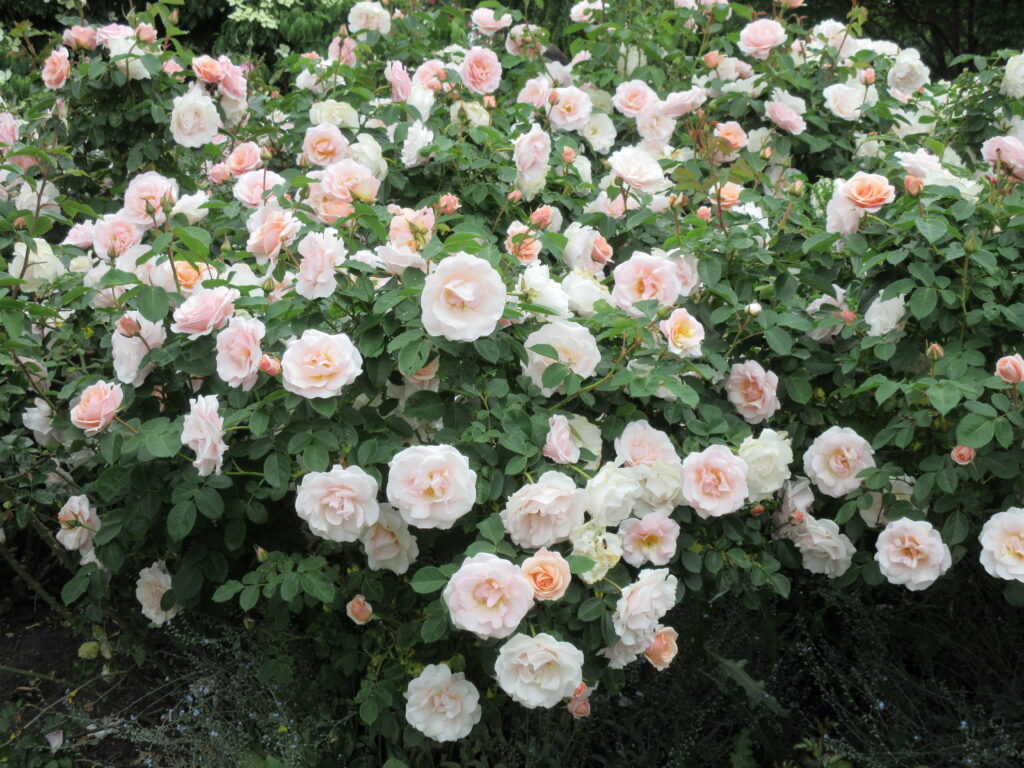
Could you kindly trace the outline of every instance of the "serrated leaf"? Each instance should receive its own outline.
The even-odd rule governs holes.
[[[432,566],[428,566],[418,570],[411,580],[410,584],[413,590],[419,594],[429,594],[437,591],[443,588],[449,581],[448,577],[436,567]]]

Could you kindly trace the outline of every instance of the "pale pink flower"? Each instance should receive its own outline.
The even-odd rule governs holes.
[[[658,625],[655,629],[654,638],[648,647],[643,651],[645,658],[659,671],[664,671],[672,663],[678,652],[678,632],[671,627]]]
[[[980,561],[986,572],[994,578],[1024,582],[1024,509],[1012,507],[1005,511],[997,513],[987,520],[983,526],[979,539],[982,548]]]
[[[219,286],[211,289],[202,289],[194,293],[175,309],[171,328],[173,332],[186,334],[190,340],[195,340],[224,326],[234,311],[234,300],[240,296],[238,291],[227,286]]]
[[[240,176],[248,172],[257,170],[263,166],[262,151],[256,142],[249,141],[238,144],[229,154],[224,163],[228,171],[235,176]],[[257,200],[252,204],[252,189],[254,185],[250,183],[249,188],[242,192],[246,199],[241,201],[250,207],[256,207],[261,202],[264,189],[260,182],[261,191],[257,193]],[[283,182],[283,178],[278,176],[276,180],[272,178],[271,188]]]
[[[1019,139],[1013,136],[1004,136],[988,139],[982,146],[982,156],[990,165],[993,171],[998,171],[1000,166],[1005,166],[1012,175],[1024,180],[1024,143]]]
[[[509,497],[501,514],[502,522],[511,539],[516,545],[526,549],[546,547],[568,540],[571,530],[583,524],[587,498],[585,490],[578,488],[572,478],[559,472],[549,471],[540,476],[536,482],[525,485]]]
[[[297,489],[295,504],[298,516],[307,522],[313,534],[321,538],[336,542],[354,542],[379,519],[378,482],[358,466],[335,466],[326,472],[310,472],[304,476]]]
[[[94,222],[80,222],[72,226],[62,243],[70,245],[86,250],[93,247],[94,229]]]
[[[300,338],[291,342],[281,359],[283,385],[285,389],[306,398],[328,398],[337,396],[343,388],[353,383],[362,371],[362,356],[346,334],[328,334],[315,329],[306,329]]]
[[[678,463],[679,459],[674,446],[666,433],[653,427],[645,420],[637,420],[628,424],[614,442],[617,459],[627,466],[649,466],[659,462]]]
[[[609,157],[608,161],[615,176],[634,190],[642,193],[653,194],[664,191],[671,184],[665,177],[664,172],[657,160],[641,147],[634,146],[619,149]]]
[[[57,518],[61,528],[56,535],[57,541],[66,549],[70,551],[86,551],[92,549],[94,536],[100,529],[102,524],[96,510],[85,495],[77,495],[69,498],[59,511]]]
[[[358,594],[346,604],[346,614],[352,621],[358,625],[364,625],[372,619],[373,613],[372,607],[362,594]]]
[[[302,256],[294,291],[299,295],[310,300],[327,297],[333,294],[337,287],[336,273],[338,268],[344,263],[347,253],[344,243],[334,230],[328,229],[321,233],[313,232],[306,235],[299,243],[297,250]]]
[[[707,99],[707,91],[703,88],[696,86],[686,91],[670,93],[660,105],[661,113],[667,117],[677,119],[686,115],[700,108]]]
[[[517,96],[517,103],[521,103],[530,104],[539,109],[543,108],[549,103],[548,101],[552,88],[552,80],[546,75],[540,75],[527,81]]]
[[[495,665],[495,673],[499,685],[513,700],[527,708],[551,708],[564,699],[573,695],[582,681],[582,667],[585,659],[582,651],[568,642],[558,640],[544,632],[532,636],[520,633],[511,638],[500,650]]]
[[[640,518],[628,518],[620,524],[618,534],[622,540],[623,558],[633,566],[639,567],[649,562],[657,566],[667,565],[676,552],[676,543],[680,530],[679,524],[662,512],[655,512]]]
[[[413,446],[400,451],[390,462],[387,495],[389,501],[409,524],[421,528],[449,529],[458,519],[470,511],[476,500],[476,474],[469,466],[468,459],[450,445]]]
[[[726,384],[727,397],[743,418],[750,424],[759,424],[770,418],[781,406],[777,394],[778,382],[777,375],[764,369],[758,362],[752,360],[732,365]]]
[[[867,213],[877,212],[885,204],[892,202],[895,197],[895,189],[884,176],[877,174],[870,174],[862,172],[858,172],[845,183],[843,190],[844,198],[857,208]]]
[[[569,131],[579,131],[586,125],[590,118],[592,110],[592,103],[590,98],[585,92],[574,86],[553,89],[552,93],[556,99],[549,112],[548,117],[553,127],[560,130]]]
[[[494,92],[500,84],[502,73],[502,68],[497,56],[493,51],[475,45],[467,52],[459,69],[460,78],[465,86],[475,94],[486,94]]]
[[[471,21],[476,30],[487,37],[491,37],[501,30],[511,26],[512,22],[512,16],[507,13],[497,16],[492,8],[481,7],[474,10],[471,15]]]
[[[234,197],[245,206],[251,208],[259,208],[276,200],[272,196],[268,196],[268,192],[274,188],[286,184],[286,180],[277,173],[264,169],[245,171],[237,179],[232,191]]]
[[[489,553],[480,553],[465,560],[444,588],[442,595],[453,623],[457,628],[473,632],[480,638],[504,638],[512,634],[534,603],[534,590],[531,582],[515,564]]]
[[[1001,357],[997,362],[995,370],[995,374],[1005,382],[1015,384],[1024,381],[1024,358],[1018,353],[1013,355]]]
[[[804,455],[804,471],[822,493],[837,499],[859,488],[865,479],[857,476],[862,470],[875,467],[874,452],[869,443],[852,429],[833,426],[817,437],[813,442]]]
[[[639,301],[655,300],[659,306],[671,306],[677,301],[682,289],[675,266],[667,259],[636,251],[627,261],[617,266],[613,271],[614,285],[611,296],[612,303],[635,317],[639,317],[643,314],[635,305]]]
[[[391,84],[391,97],[394,102],[405,102],[409,97],[412,86],[412,81],[405,66],[401,61],[395,60],[391,60],[386,65],[384,71],[385,79]]]
[[[700,518],[717,517],[735,512],[742,507],[748,494],[747,474],[749,468],[744,460],[736,456],[724,445],[713,445],[703,451],[689,454],[683,461],[682,495],[686,503],[693,507]]]
[[[464,672],[452,673],[447,664],[427,664],[417,678],[410,682],[405,693],[406,703],[405,716],[408,723],[427,737],[439,742],[455,741],[466,738],[481,718],[482,710],[479,704],[479,692],[472,682],[466,680]]]
[[[542,247],[542,242],[537,238],[532,236],[532,230],[530,226],[518,221],[513,221],[508,228],[505,243],[505,250],[513,256],[523,265],[530,265],[537,261]]]
[[[149,352],[162,346],[166,339],[166,332],[162,324],[151,322],[135,311],[128,311],[120,318],[111,339],[111,349],[115,374],[121,382],[139,387],[156,367],[152,362],[142,367],[141,362]]]
[[[543,455],[560,464],[574,464],[578,462],[580,457],[580,449],[573,438],[569,421],[565,416],[557,414],[548,418],[549,430],[546,442],[542,450]]]
[[[543,382],[544,373],[555,361],[567,365],[572,372],[581,378],[588,378],[593,376],[602,357],[596,339],[586,327],[574,322],[561,320],[555,320],[544,324],[539,330],[530,333],[523,345],[527,348],[527,360],[523,365],[524,372],[546,397],[562,389],[561,384],[554,388],[545,386]],[[531,348],[543,344],[550,345],[558,355],[558,361],[540,354]]]
[[[667,342],[669,351],[680,357],[692,357],[701,355],[701,344],[705,337],[705,330],[702,324],[686,310],[681,308],[675,310],[664,320],[660,323],[659,327]]]
[[[216,336],[216,365],[217,375],[231,387],[241,387],[243,391],[249,391],[256,383],[262,357],[261,343],[265,333],[265,325],[257,319],[237,316],[230,319],[228,326]]]
[[[422,87],[435,92],[441,90],[444,83],[447,79],[447,71],[443,62],[436,59],[431,59],[426,61],[418,67],[414,73],[413,78],[414,83]]]
[[[658,95],[644,82],[640,80],[623,81],[617,86],[612,102],[614,106],[619,112],[628,117],[637,117],[649,106],[659,104]]]
[[[349,144],[337,126],[326,122],[307,128],[302,146],[304,158],[315,165],[323,167],[342,160],[347,153]]]
[[[802,134],[806,128],[806,121],[790,104],[777,100],[766,102],[765,109],[766,116],[780,128],[794,135]]]
[[[163,624],[170,620],[182,610],[182,606],[176,603],[172,608],[165,610],[161,606],[163,596],[172,587],[172,577],[167,571],[163,561],[157,561],[150,566],[141,570],[136,585],[135,595],[141,606],[141,610],[145,617],[158,626]]]
[[[166,219],[166,211],[171,209],[178,200],[179,188],[177,181],[165,177],[154,171],[149,171],[134,177],[128,185],[124,198],[124,206],[121,213],[133,223],[141,227],[150,228],[163,224]]]
[[[354,199],[363,202],[371,203],[376,201],[376,196],[380,186],[380,182],[368,167],[352,159],[346,158],[329,165],[323,171],[320,181],[325,191],[339,199],[348,200]]]
[[[122,404],[123,394],[121,387],[117,384],[100,381],[88,386],[77,401],[71,408],[70,419],[73,425],[83,430],[87,436],[93,436],[104,430],[113,421],[117,409]]]
[[[224,76],[224,69],[222,64],[216,59],[208,55],[202,55],[193,58],[191,66],[193,71],[198,79],[207,84],[215,84],[220,82]]]
[[[66,82],[70,74],[69,50],[62,46],[52,50],[45,62],[41,73],[41,77],[46,88],[53,90],[61,88]]]
[[[877,539],[875,558],[883,575],[890,583],[905,586],[913,592],[926,589],[948,570],[952,563],[951,552],[938,531],[928,521],[917,521],[904,518],[889,523]]]
[[[976,456],[976,450],[972,448],[962,445],[956,445],[951,452],[951,457],[954,462],[959,465],[964,466],[970,465],[974,460]]]
[[[76,25],[63,31],[62,42],[67,46],[73,50],[81,49],[86,50],[94,50],[97,45],[97,31],[94,27],[88,26],[80,26]]]
[[[392,245],[399,248],[405,247],[418,252],[427,245],[432,238],[435,221],[434,211],[428,206],[417,210],[392,206],[388,209],[393,215],[389,229],[389,238]]]
[[[134,223],[129,215],[124,210],[114,214],[106,214],[95,222],[93,228],[93,248],[100,257],[115,257],[120,255],[128,249],[141,243],[143,230]]]
[[[295,239],[302,225],[292,212],[268,205],[260,208],[250,215],[246,223],[249,233],[247,250],[255,256],[258,264],[275,264],[281,248],[289,246]]]
[[[184,417],[181,438],[182,445],[186,446],[195,452],[196,458],[193,464],[201,477],[221,473],[223,457],[228,448],[224,440],[223,418],[218,413],[219,405],[216,395],[205,395],[190,400],[190,412]]]
[[[773,49],[786,42],[786,32],[784,27],[776,21],[762,18],[746,25],[740,34],[739,45],[740,50],[746,55],[756,59],[766,59]]]
[[[623,588],[612,618],[613,627],[623,643],[634,648],[634,653],[639,653],[653,641],[658,622],[675,605],[678,580],[666,569],[646,569],[640,572],[637,581]]]
[[[506,290],[500,274],[484,259],[464,253],[457,253],[442,260],[433,272],[427,276],[421,295],[422,321],[427,333],[454,341],[473,341],[493,333],[504,311],[506,300]]]

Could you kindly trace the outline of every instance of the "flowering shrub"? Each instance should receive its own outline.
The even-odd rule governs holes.
[[[375,733],[449,741],[467,736],[499,697],[585,716],[593,686],[618,686],[622,667],[641,658],[664,670],[686,629],[662,624],[676,603],[730,595],[753,609],[790,593],[788,573],[801,567],[846,587],[926,589],[952,568],[980,568],[1007,582],[1010,601],[1024,601],[1024,513],[1021,509],[1021,249],[1024,244],[1024,68],[981,60],[954,82],[934,82],[916,51],[859,36],[862,12],[806,30],[790,1],[757,20],[748,6],[683,0],[655,11],[582,2],[573,7],[569,56],[548,49],[544,31],[497,7],[391,10],[368,0],[350,7],[347,27],[323,51],[289,57],[275,73],[183,48],[168,8],[158,3],[126,25],[74,26],[39,56],[38,70],[12,87],[0,123],[6,174],[2,235],[10,253],[0,291],[7,382],[1,407],[14,425],[0,452],[10,505],[4,532],[47,527],[78,560],[61,597],[88,621],[155,625],[229,603],[278,632],[293,623],[309,629],[331,675],[359,678],[360,716]]]

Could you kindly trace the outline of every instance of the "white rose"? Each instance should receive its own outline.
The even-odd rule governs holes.
[[[111,39],[106,43],[112,60],[117,59],[114,63],[117,68],[131,80],[151,79],[151,75],[141,60],[141,55],[148,52],[141,48],[137,39],[133,36]]]
[[[593,454],[594,458],[590,460],[584,465],[584,469],[591,471],[599,466],[603,445],[600,428],[582,416],[576,415],[569,418],[569,425],[574,441],[577,445]]]
[[[167,571],[163,561],[157,561],[150,566],[141,570],[136,585],[136,597],[140,603],[143,614],[155,624],[160,625],[173,618],[183,607],[177,604],[168,610],[161,609],[161,601],[165,592],[171,588],[172,582],[172,577]]]
[[[826,105],[833,115],[843,120],[852,121],[859,119],[861,113],[861,109],[865,102],[864,97],[864,86],[858,87],[843,83],[836,83],[825,88],[823,92]]]
[[[312,103],[309,112],[309,118],[312,125],[318,125],[326,122],[341,128],[357,129],[359,125],[359,119],[358,112],[350,104],[330,99]]]
[[[568,298],[570,310],[580,316],[587,317],[595,314],[595,303],[602,300],[610,303],[610,292],[606,286],[598,281],[590,271],[581,269],[575,269],[563,279],[561,286]]]
[[[193,225],[204,219],[209,214],[209,209],[201,207],[210,200],[207,193],[201,191],[194,194],[182,196],[174,205],[171,212],[172,217],[178,214],[184,215],[190,224]]]
[[[458,122],[461,114],[467,123],[472,127],[489,126],[491,122],[490,114],[484,106],[478,102],[460,100],[451,105],[450,114],[452,122]],[[428,89],[421,89],[433,95],[434,92]]]
[[[872,528],[887,524],[891,521],[885,514],[883,507],[883,494],[878,492],[870,492],[871,505],[866,508],[862,508],[858,510],[865,523]],[[906,475],[902,477],[894,477],[890,479],[889,493],[895,497],[896,501],[910,503],[916,482],[915,478]]]
[[[980,560],[987,573],[992,577],[1024,582],[1024,509],[1013,507],[994,515],[984,524],[979,539],[982,549]]]
[[[748,498],[754,502],[769,498],[784,485],[791,475],[789,466],[794,457],[790,441],[786,432],[777,432],[771,429],[764,429],[757,438],[749,437],[744,440],[737,454],[746,461],[748,466]]]
[[[574,529],[569,536],[573,546],[572,554],[591,559],[596,564],[589,570],[578,575],[588,584],[593,584],[603,579],[607,574],[621,559],[623,550],[621,538],[615,533],[607,531],[601,523],[595,520]]]
[[[347,157],[368,168],[376,179],[383,181],[388,173],[387,164],[384,158],[382,149],[377,141],[369,134],[361,133],[357,137],[356,141],[350,144],[348,148]]]
[[[527,303],[551,310],[552,314],[531,311],[531,314],[542,320],[553,318],[567,320],[571,317],[569,299],[561,284],[551,278],[548,265],[543,264],[538,261],[526,267],[520,277],[517,287],[517,291],[524,296]]]
[[[906,313],[905,304],[905,293],[884,301],[879,297],[874,300],[863,316],[869,327],[868,336],[881,336],[899,328]]]
[[[832,579],[842,576],[850,567],[855,549],[852,543],[846,535],[841,533],[838,526],[834,521],[825,519],[807,519],[795,541],[802,555],[804,568],[813,573],[823,574]]]
[[[795,541],[807,520],[811,519],[810,510],[814,500],[814,495],[809,480],[803,476],[784,481],[779,509],[772,518],[772,537],[778,539],[787,539]]]
[[[600,154],[606,154],[613,148],[617,135],[613,120],[609,115],[602,112],[592,112],[590,118],[579,132],[582,138],[588,142],[594,151]]]
[[[560,472],[550,471],[540,476],[537,482],[525,485],[509,497],[501,514],[502,521],[513,542],[522,548],[533,549],[550,546],[568,539],[572,530],[582,524],[588,497],[583,489],[577,488],[572,478]]]
[[[407,701],[405,714],[409,724],[430,738],[440,742],[457,740],[467,737],[475,724],[479,722],[482,712],[479,702],[479,692],[472,682],[466,680],[463,673],[452,673],[447,664],[425,666],[419,676],[410,682],[405,693]]]
[[[57,541],[66,549],[70,551],[86,551],[92,549],[94,536],[101,529],[101,521],[95,508],[92,507],[87,497],[83,495],[77,495],[69,498],[58,513],[60,528],[56,535]]]
[[[500,650],[494,667],[499,686],[515,701],[528,708],[550,708],[566,698],[571,697],[582,680],[583,652],[569,643],[560,641],[544,632],[532,637],[520,633],[512,637]]]
[[[651,643],[657,625],[667,612],[675,605],[678,580],[665,568],[659,569],[645,569],[641,571],[636,581],[623,589],[612,618],[613,627],[624,644],[643,650]]]
[[[929,82],[930,70],[921,60],[920,53],[915,49],[909,48],[900,52],[896,57],[888,72],[887,81],[889,86],[905,94],[912,94]]]
[[[380,3],[367,0],[363,0],[354,5],[349,11],[348,20],[348,27],[350,32],[355,33],[365,30],[375,31],[387,36],[391,28],[391,18],[389,13]]]
[[[655,513],[669,515],[682,500],[682,466],[680,461],[657,461],[639,465],[633,468],[637,471],[642,490],[641,495],[634,509],[634,513],[640,517]]]
[[[665,178],[663,170],[657,161],[649,153],[639,146],[621,148],[609,157],[609,163],[616,176],[635,190],[644,193],[657,193],[667,188],[671,184]]]
[[[1024,53],[1010,57],[1007,61],[1004,77],[1000,87],[1000,94],[1013,98],[1020,99],[1024,98]]]
[[[588,480],[586,487],[588,498],[587,510],[594,521],[604,526],[616,525],[631,515],[635,506],[645,491],[638,470],[634,467],[622,467],[609,462],[604,464],[598,472]]]
[[[400,575],[405,573],[418,556],[419,552],[416,538],[412,534],[408,525],[398,512],[390,504],[382,503],[379,507],[379,516],[377,521],[364,530],[360,537],[367,559],[367,565],[372,570],[389,570]]]
[[[404,167],[409,168],[426,164],[429,158],[421,154],[422,150],[431,144],[434,138],[434,133],[420,121],[416,121],[409,126],[407,135],[402,145],[401,156]]]
[[[533,350],[532,347],[544,344],[552,347],[558,355],[558,362],[567,365],[572,372],[581,378],[588,378],[594,375],[601,358],[596,339],[586,327],[574,322],[561,320],[555,320],[545,324],[538,330],[530,334],[524,344],[527,350],[527,360],[523,365],[523,371],[541,391],[545,398],[562,389],[560,384],[556,387],[546,387],[543,382],[544,373],[556,361]]]
[[[45,399],[36,397],[34,401],[34,405],[23,412],[22,419],[25,427],[33,432],[33,436],[37,443],[42,446],[48,443],[54,436],[52,420],[52,409]]]
[[[111,341],[111,346],[115,376],[122,382],[136,387],[140,386],[155,368],[155,364],[149,363],[142,368],[141,362],[150,351],[163,346],[167,336],[163,324],[152,323],[136,311],[129,311],[123,315],[138,324],[138,331],[131,336],[124,335],[119,328],[115,328]]]
[[[943,542],[939,532],[927,521],[917,521],[903,518],[888,524],[876,542],[877,551],[875,557],[882,573],[890,583],[906,586],[908,590],[915,591],[926,589],[948,570],[952,563],[950,548]]]
[[[43,284],[51,282],[67,271],[64,265],[54,253],[50,244],[39,238],[34,238],[31,253],[24,242],[18,241],[13,246],[13,256],[7,268],[7,272],[13,277],[25,280],[23,289],[34,294],[39,291]]]
[[[182,146],[193,148],[200,148],[212,141],[221,126],[221,120],[213,100],[200,88],[194,87],[186,93],[174,99],[170,123],[170,130],[175,141]]]
[[[420,119],[424,121],[428,119],[436,100],[436,92],[414,81],[410,90],[406,103],[418,114]],[[456,118],[457,107],[464,102],[458,102],[453,105],[451,113],[453,122]],[[480,109],[484,109],[478,104],[473,105]],[[479,118],[479,113],[474,110],[474,114]],[[490,119],[488,114],[486,124],[489,124]],[[467,119],[471,119],[469,115],[467,109]]]
[[[354,542],[379,518],[379,506],[377,500],[378,482],[358,466],[341,467],[337,465],[327,472],[311,472],[305,475],[298,487],[295,502],[297,515],[307,522],[312,532],[319,537],[336,542]]]

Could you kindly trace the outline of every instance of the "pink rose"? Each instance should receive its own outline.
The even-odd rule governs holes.
[[[972,448],[962,445],[956,445],[951,452],[951,457],[953,461],[959,465],[964,466],[970,465],[974,460],[976,456],[976,450]]]
[[[389,230],[389,236],[391,244],[398,248],[405,247],[418,252],[427,245],[432,238],[435,221],[433,209],[426,207],[416,210],[394,206],[389,206],[389,210],[393,215]]]
[[[93,247],[99,257],[107,257],[118,256],[130,248],[141,243],[143,231],[133,222],[131,217],[123,210],[117,213],[105,215],[94,223],[93,232]]]
[[[217,354],[216,359],[217,375],[231,387],[241,387],[243,391],[249,391],[256,383],[262,357],[261,343],[265,333],[265,325],[255,318],[231,317],[227,327],[219,333],[216,339]]]
[[[471,21],[476,30],[487,37],[491,37],[501,30],[511,26],[512,22],[512,18],[510,14],[506,13],[499,17],[497,16],[492,8],[486,8],[482,7],[474,10],[471,15]]]
[[[234,311],[234,300],[240,296],[238,291],[227,286],[220,286],[210,289],[201,289],[190,296],[186,301],[174,310],[171,328],[173,332],[187,334],[190,340],[194,340],[224,326]]]
[[[634,647],[634,653],[639,653],[653,641],[658,622],[675,604],[678,581],[667,569],[646,569],[640,572],[637,581],[623,588],[612,618],[613,627],[624,645]]]
[[[93,538],[100,529],[102,524],[96,510],[85,495],[77,495],[69,498],[60,510],[57,517],[60,527],[56,535],[57,540],[66,550],[87,552],[93,548]]]
[[[89,386],[83,391],[81,396],[71,409],[70,418],[73,425],[83,430],[87,436],[93,436],[104,430],[114,419],[116,410],[122,404],[123,394],[120,385],[103,381],[99,381]]]
[[[641,317],[643,313],[634,305],[639,301],[655,300],[659,306],[670,306],[676,302],[682,289],[676,267],[667,259],[636,251],[627,261],[617,266],[613,271],[614,285],[611,296],[612,303],[635,317]]]
[[[512,634],[535,602],[533,585],[516,565],[489,553],[481,553],[465,560],[449,581],[442,594],[453,623],[457,628],[473,632],[480,638],[504,638]]]
[[[249,233],[247,250],[255,256],[258,264],[275,264],[281,248],[291,244],[301,228],[301,223],[291,212],[268,205],[260,208],[251,215],[246,222]]]
[[[875,466],[874,452],[869,443],[852,429],[833,426],[817,437],[813,442],[804,455],[804,470],[807,475],[823,493],[834,498],[839,498],[860,487],[865,480],[857,475],[862,471]]]
[[[205,166],[207,177],[211,183],[219,185],[227,181],[232,176],[226,163],[217,163]]]
[[[394,102],[405,102],[409,97],[412,86],[412,81],[402,61],[392,60],[385,67],[384,74],[386,80],[391,84],[391,97]]]
[[[121,24],[111,23],[99,28],[96,32],[96,41],[98,45],[103,45],[108,47],[111,41],[134,36],[134,28]]]
[[[636,118],[637,131],[649,146],[665,146],[673,134],[677,124],[676,120],[665,115],[660,103],[656,102],[645,108]]]
[[[369,203],[375,202],[380,182],[366,166],[351,159],[346,158],[329,165],[325,168],[321,177],[321,182],[326,192],[340,199],[347,200],[353,199]]]
[[[49,89],[54,90],[61,88],[66,82],[70,74],[69,51],[62,46],[53,50],[47,58],[42,69],[41,76],[45,86]]]
[[[197,456],[193,464],[201,477],[221,473],[223,456],[227,449],[224,439],[223,419],[218,412],[219,404],[216,395],[206,395],[190,400],[191,411],[185,416],[181,436],[182,445],[191,448]]]
[[[700,518],[717,517],[735,512],[742,507],[748,494],[747,474],[748,466],[744,460],[736,456],[724,445],[713,445],[703,451],[689,454],[683,461],[682,495],[686,503],[693,507]]]
[[[1018,138],[1011,136],[990,138],[982,146],[982,155],[996,173],[1000,166],[1004,166],[1016,177],[1024,179],[1024,143]]]
[[[618,534],[622,540],[623,558],[633,566],[639,567],[648,562],[657,566],[666,565],[676,554],[676,542],[680,532],[680,526],[665,514],[656,511],[641,518],[628,518],[620,524]]]
[[[302,256],[295,288],[297,294],[307,299],[325,298],[333,294],[337,286],[336,271],[346,259],[347,252],[344,243],[334,230],[327,229],[322,233],[310,232],[299,242],[298,251]]]
[[[203,55],[193,58],[191,67],[198,79],[207,84],[215,84],[220,82],[224,76],[224,69],[221,63],[216,59],[208,55]]]
[[[464,85],[472,92],[478,94],[485,94],[494,92],[499,86],[502,74],[502,68],[497,56],[493,51],[475,45],[467,52],[463,61],[459,68],[460,77]]]
[[[155,28],[149,23],[142,22],[136,25],[135,30],[135,35],[140,41],[148,43],[155,43],[157,39],[157,33]]]
[[[232,190],[234,197],[245,206],[253,209],[258,208],[277,200],[267,194],[271,189],[288,183],[280,174],[264,169],[244,172],[238,178]],[[230,171],[230,166],[226,166],[226,170]]]
[[[283,385],[285,389],[306,398],[326,398],[338,396],[343,388],[353,383],[362,371],[362,357],[347,334],[328,334],[315,329],[307,329],[299,339],[291,342],[281,359]]]
[[[549,430],[546,442],[542,450],[543,455],[560,464],[574,464],[578,462],[580,457],[580,449],[573,438],[568,419],[562,415],[554,415],[549,418]]]
[[[1024,359],[1019,353],[1011,356],[1005,356],[999,359],[996,364],[995,375],[1008,383],[1016,384],[1024,380]]]
[[[313,210],[314,214],[321,223],[331,225],[340,218],[344,218],[354,213],[354,207],[350,196],[339,198],[327,192],[320,182],[312,182],[307,188],[307,196],[305,201]]]
[[[903,518],[889,523],[877,539],[875,559],[878,563],[882,574],[892,584],[905,586],[908,590],[919,591],[928,588],[952,566],[951,552],[938,531],[928,521],[916,521]]]
[[[532,179],[546,174],[551,152],[551,143],[550,138],[538,124],[532,124],[529,132],[517,138],[513,155],[514,161],[520,174],[523,178]]]
[[[435,92],[441,90],[443,84],[447,79],[447,71],[444,63],[436,59],[430,59],[419,66],[414,73],[413,78],[414,83],[422,87]]]
[[[153,350],[160,348],[166,340],[166,332],[162,324],[150,322],[137,312],[129,311],[120,318],[111,339],[111,348],[115,373],[120,382],[139,387],[156,367],[152,362],[142,366],[143,359]]]
[[[262,150],[255,142],[249,141],[238,144],[226,158],[225,163],[228,171],[236,177],[258,169],[263,165]],[[262,197],[262,191],[260,191],[254,205],[245,200],[241,201],[250,207],[256,207]],[[254,185],[251,181],[244,193],[248,201],[252,194],[251,190]],[[283,181],[279,176],[277,182],[270,186],[275,186]]]
[[[685,309],[675,309],[668,317],[660,323],[659,327],[667,342],[669,351],[680,357],[692,357],[701,355],[701,344],[705,337],[704,326]]]
[[[777,395],[778,379],[777,375],[767,371],[756,361],[733,364],[726,385],[726,390],[729,401],[734,405],[741,416],[750,424],[759,424],[770,418],[781,406]]]
[[[460,202],[458,197],[450,193],[445,193],[440,199],[436,205],[437,209],[441,214],[451,216],[460,208]]]
[[[306,129],[303,145],[303,157],[310,162],[319,166],[327,166],[343,159],[348,150],[349,143],[341,133],[338,127],[330,123],[323,123]]]
[[[542,247],[542,242],[537,238],[532,236],[531,227],[521,222],[515,221],[509,225],[505,242],[506,251],[524,265],[528,265],[537,261]]]
[[[464,253],[458,253],[443,259],[425,281],[421,295],[422,321],[427,333],[454,341],[473,341],[493,333],[504,311],[506,300],[506,290],[500,274],[484,259]]]
[[[666,433],[653,427],[645,420],[637,420],[628,424],[619,437],[615,439],[614,444],[617,459],[627,466],[648,466],[659,462],[678,463],[679,459],[674,446]]]
[[[517,103],[521,103],[530,104],[539,109],[543,108],[548,104],[548,100],[552,87],[551,79],[546,75],[540,75],[527,81],[517,96]]]
[[[577,487],[573,479],[559,472],[549,471],[540,476],[536,482],[524,486],[510,496],[501,514],[501,519],[511,539],[516,545],[526,549],[546,547],[568,540],[571,530],[583,524],[587,500],[586,491]]]
[[[773,49],[786,42],[786,32],[784,27],[776,21],[769,19],[760,19],[746,25],[740,34],[739,45],[740,50],[746,55],[756,59],[766,59]]]
[[[310,472],[304,476],[297,489],[295,504],[298,516],[307,522],[313,534],[321,538],[336,542],[356,542],[369,527],[377,522],[380,513],[377,499],[378,483],[373,477],[357,466],[342,467],[335,466],[326,472]]]
[[[244,67],[233,64],[227,57],[222,55],[217,59],[223,69],[224,75],[218,84],[218,91],[223,97],[241,103],[247,96],[247,84]],[[221,107],[225,106],[224,100]]]
[[[636,118],[649,106],[657,104],[659,100],[656,93],[647,84],[640,80],[633,80],[620,83],[617,87],[612,102],[615,108],[625,116]]]
[[[590,118],[592,110],[592,103],[590,97],[583,91],[573,86],[557,88],[552,92],[557,98],[548,114],[552,126],[557,129],[565,131],[579,131],[586,125]]]
[[[670,93],[660,105],[660,110],[664,116],[675,119],[682,117],[700,108],[707,98],[707,91],[703,88],[696,86],[686,91]]]
[[[90,50],[95,50],[97,43],[97,33],[96,29],[90,26],[81,26],[75,25],[63,32],[62,38],[62,42],[67,46],[73,50],[79,49]]]
[[[790,105],[783,102],[774,100],[766,103],[765,108],[766,116],[781,129],[795,135],[803,133],[806,128],[806,123],[802,116]]]
[[[892,202],[895,197],[895,189],[884,176],[877,174],[870,174],[862,172],[858,172],[843,185],[843,195],[846,200],[858,209],[867,213],[877,212],[885,204]]]
[[[163,624],[171,619],[180,612],[182,606],[177,603],[169,609],[165,610],[161,607],[163,595],[172,587],[172,577],[168,572],[163,561],[157,561],[150,566],[141,570],[136,585],[135,595],[140,604],[143,615],[158,626]]]
[[[637,192],[650,194],[654,194],[665,190],[670,184],[666,179],[662,168],[657,160],[643,148],[638,146],[620,148],[609,157],[608,161],[614,174],[617,178]]]
[[[387,495],[389,501],[409,524],[421,528],[449,529],[455,521],[470,511],[476,500],[476,474],[469,466],[468,459],[450,445],[408,447],[395,455],[390,464]]]
[[[554,362],[560,362],[568,366],[571,371],[581,378],[588,378],[593,376],[602,357],[595,338],[586,327],[571,321],[555,320],[545,324],[538,330],[529,335],[524,344],[527,350],[527,360],[523,365],[524,371],[545,397],[563,389],[561,385],[554,388],[545,386],[543,382],[544,373]],[[543,344],[550,345],[558,355],[558,361],[540,354],[531,348]]]
[[[125,192],[122,214],[138,227],[151,228],[163,224],[166,219],[166,211],[171,209],[177,201],[179,193],[178,183],[174,179],[169,179],[154,171],[149,171],[134,177],[129,184]]]
[[[651,643],[644,651],[645,658],[659,671],[666,670],[678,653],[677,641],[679,633],[671,627],[658,625],[655,630],[654,637]]]
[[[359,594],[346,604],[346,614],[352,621],[358,625],[364,625],[372,619],[373,613],[372,606],[368,603],[363,595]]]
[[[86,250],[93,247],[94,227],[93,222],[84,222],[73,225],[62,243],[70,245]]]
[[[540,601],[551,601],[560,599],[566,592],[571,581],[571,574],[569,564],[560,553],[541,548],[533,556],[526,559],[519,568],[533,586],[534,599]]]

